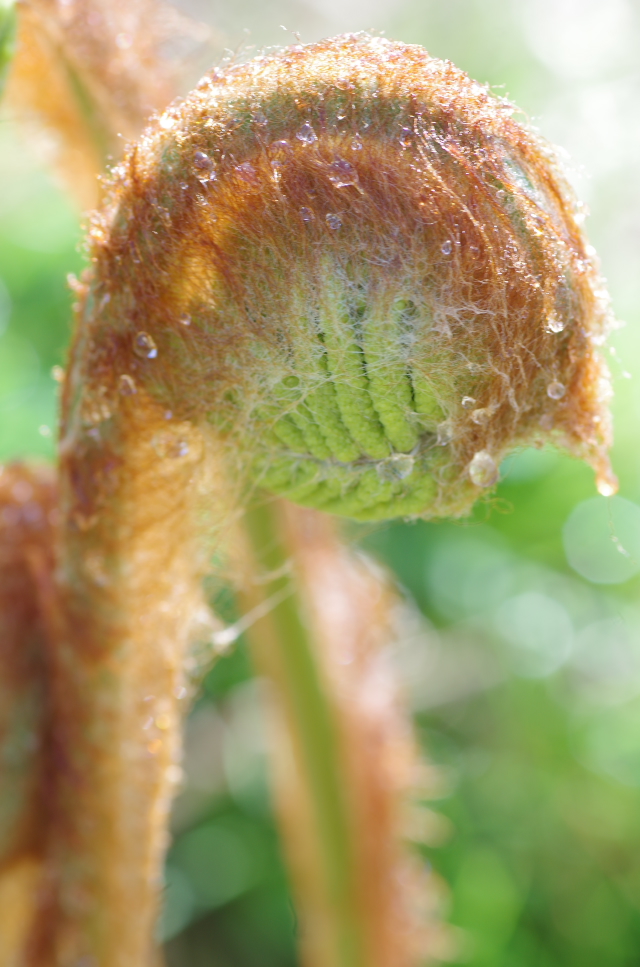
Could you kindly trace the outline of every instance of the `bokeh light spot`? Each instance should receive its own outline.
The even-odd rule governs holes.
[[[624,582],[640,571],[640,506],[620,497],[603,498],[597,497],[580,503],[573,511],[563,527],[563,540],[568,562],[581,576],[594,583],[611,584]]]

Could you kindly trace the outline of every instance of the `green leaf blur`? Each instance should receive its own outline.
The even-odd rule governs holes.
[[[0,5],[0,94],[2,93],[10,66],[15,50],[17,22],[15,0],[1,0]]]

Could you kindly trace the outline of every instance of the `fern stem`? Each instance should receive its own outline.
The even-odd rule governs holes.
[[[285,726],[291,741],[297,768],[297,782],[306,789],[308,829],[306,847],[315,843],[314,909],[304,909],[308,896],[301,897],[303,928],[316,935],[325,934],[320,946],[326,953],[326,962],[339,967],[366,967],[366,928],[359,913],[356,892],[356,859],[350,827],[349,807],[335,704],[324,680],[321,657],[305,612],[305,607],[290,573],[290,550],[287,544],[286,527],[277,501],[264,497],[254,501],[244,518],[251,551],[261,579],[251,582],[245,596],[254,607],[259,599],[279,601],[252,629],[252,646],[258,669],[267,676],[276,691],[277,705],[284,712]],[[306,943],[303,936],[303,950],[318,963],[318,942]],[[290,852],[301,844],[295,833],[287,846]],[[293,870],[301,865],[292,857]],[[285,821],[283,830],[286,837],[289,831]],[[302,877],[307,884],[311,877],[307,874]],[[299,894],[305,888],[297,883]]]

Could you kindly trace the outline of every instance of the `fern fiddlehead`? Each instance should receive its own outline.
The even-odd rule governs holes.
[[[166,818],[178,754],[177,729],[184,659],[209,547],[200,534],[219,541],[243,508],[252,567],[270,572],[274,593],[286,555],[278,551],[272,496],[358,520],[461,515],[497,482],[500,459],[512,447],[550,439],[594,465],[602,493],[615,489],[606,455],[609,431],[600,388],[607,373],[596,349],[606,331],[609,312],[595,263],[577,221],[575,203],[549,149],[511,117],[509,106],[420,48],[350,35],[308,47],[297,47],[207,76],[190,97],[161,115],[113,173],[106,203],[90,229],[90,269],[79,290],[78,322],[63,397],[60,473],[59,597],[63,623],[54,658],[55,743],[64,763],[56,778],[49,894],[33,946],[56,964],[130,965],[148,957]],[[263,660],[286,709],[322,850],[326,944],[309,962],[354,967],[392,962],[373,945],[359,890],[343,754],[302,607],[292,595],[274,607],[272,648]]]

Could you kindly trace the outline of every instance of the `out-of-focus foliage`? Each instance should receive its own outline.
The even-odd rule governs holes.
[[[3,0],[0,4],[0,92],[3,91],[7,73],[9,67],[15,52],[15,41],[17,20],[14,0]]]
[[[226,32],[228,45],[288,42],[279,23],[309,39],[371,25],[400,40],[417,42],[512,96],[548,137],[565,147],[574,161],[570,174],[593,213],[587,227],[609,277],[616,313],[629,324],[614,334],[611,364],[616,384],[614,465],[621,479],[621,498],[596,498],[591,470],[549,451],[526,451],[508,460],[497,496],[466,522],[454,524],[399,524],[350,531],[351,538],[382,558],[395,572],[408,600],[407,634],[392,656],[406,687],[426,753],[442,767],[440,815],[423,855],[450,883],[450,918],[459,929],[460,964],[485,967],[635,967],[640,951],[640,469],[637,448],[640,278],[636,268],[639,236],[640,95],[635,53],[640,42],[639,0],[382,0],[280,0],[197,6],[182,6]],[[252,677],[242,641],[208,675],[188,729],[184,788],[174,810],[174,841],[167,862],[167,902],[163,927],[170,967],[287,967],[294,964],[295,920],[278,854],[266,782],[266,740],[261,686]],[[26,454],[50,458],[54,450],[56,385],[50,367],[62,363],[68,335],[69,302],[65,274],[80,270],[79,228],[73,209],[5,118],[0,137],[0,459]],[[226,621],[236,617],[232,599],[217,602]]]
[[[28,145],[19,140],[6,116],[0,122],[0,321],[0,460],[22,455],[53,457],[56,420],[55,393],[56,384],[51,374],[52,367],[63,361],[70,330],[70,296],[67,284],[67,273],[81,270],[81,259],[77,247],[82,233],[72,204],[61,191],[56,190],[47,172],[39,167]]]

